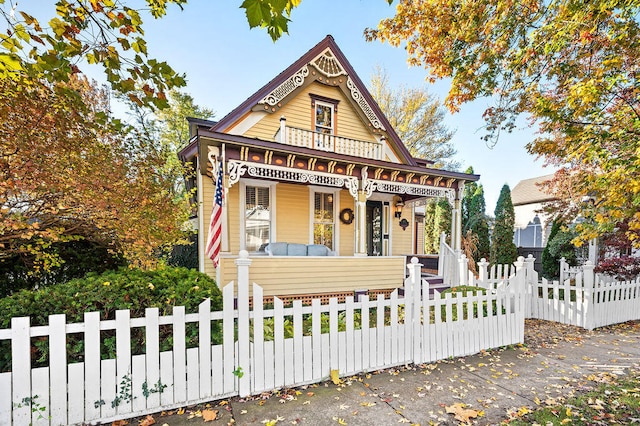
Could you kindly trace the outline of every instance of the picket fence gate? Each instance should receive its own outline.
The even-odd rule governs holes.
[[[524,338],[524,280],[512,279],[511,290],[462,295],[439,294],[429,297],[428,283],[421,279],[420,266],[414,258],[409,266],[403,296],[394,291],[389,298],[348,297],[343,304],[333,299],[326,305],[315,299],[309,307],[298,301],[288,308],[276,297],[270,309],[264,309],[262,287],[252,284],[253,309],[249,303],[249,268],[251,261],[245,251],[237,260],[238,280],[223,287],[223,311],[211,313],[209,300],[201,303],[198,313],[186,314],[184,307],[175,307],[170,316],[159,316],[157,308],[147,309],[145,318],[130,318],[128,310],[118,311],[114,320],[101,321],[97,312],[86,313],[84,323],[66,324],[64,315],[51,315],[47,326],[30,327],[29,318],[13,318],[11,329],[0,330],[0,341],[11,341],[11,371],[0,373],[0,425],[52,425],[106,422],[237,395],[241,396],[326,380],[334,369],[342,376],[411,363],[422,363],[471,354],[488,349],[522,342]],[[32,368],[30,351],[33,337],[45,337],[49,343],[49,366]],[[84,336],[83,362],[69,362],[66,344],[68,334]],[[116,358],[101,359],[101,333],[114,329],[116,342]],[[131,354],[131,331],[139,327],[144,328],[144,354]],[[172,328],[173,348],[167,351],[160,351],[159,331],[164,325]],[[211,321],[222,322],[222,343],[211,345]],[[198,329],[198,346],[187,347],[186,330],[192,322]]]

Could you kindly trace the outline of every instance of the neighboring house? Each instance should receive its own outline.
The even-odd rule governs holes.
[[[541,211],[545,203],[554,200],[553,196],[542,191],[540,187],[540,183],[550,180],[553,176],[553,174],[521,180],[511,191],[511,195],[515,216],[514,242],[518,248],[519,255],[524,255],[533,254],[537,261],[536,270],[539,270],[539,262],[541,262],[541,253],[547,242],[553,219]]]
[[[252,262],[250,280],[264,287],[265,295],[352,292],[356,289],[380,290],[401,287],[406,272],[405,255],[422,252],[423,242],[422,222],[414,210],[430,197],[446,197],[454,207],[452,249],[460,247],[460,201],[465,182],[478,180],[479,176],[437,169],[431,162],[412,157],[331,36],[327,37],[218,122],[190,119],[191,143],[180,152],[180,158],[197,166],[192,183],[197,188],[200,270],[216,278],[223,285],[236,278],[235,262],[241,249],[248,251]],[[204,256],[216,182],[216,171],[221,159],[223,164],[224,202],[222,212],[222,254],[218,269]]]

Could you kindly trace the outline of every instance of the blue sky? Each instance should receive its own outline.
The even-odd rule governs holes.
[[[448,90],[447,81],[430,85],[426,82],[426,69],[407,66],[405,50],[377,42],[366,42],[362,31],[368,27],[375,27],[381,18],[393,16],[396,5],[389,6],[385,0],[349,0],[322,2],[315,0],[305,0],[292,14],[289,33],[274,43],[265,31],[260,29],[249,29],[243,10],[239,8],[241,1],[221,0],[210,1],[192,0],[182,10],[172,5],[167,16],[156,21],[149,17],[145,19],[146,37],[150,56],[165,60],[178,71],[186,73],[188,84],[185,91],[193,96],[197,104],[215,110],[218,120],[305,53],[328,34],[332,35],[362,80],[367,84],[376,66],[386,69],[391,86],[423,87],[443,100]],[[456,158],[465,168],[470,165],[481,175],[480,181],[484,186],[488,214],[492,215],[501,188],[506,182],[512,189],[520,180],[551,173],[551,169],[542,167],[542,161],[528,155],[524,147],[533,137],[534,132],[526,127],[502,136],[494,149],[489,149],[481,139],[483,122],[482,113],[488,104],[484,99],[462,107],[459,113],[447,115],[446,123],[450,128],[457,129],[453,142],[457,152]]]

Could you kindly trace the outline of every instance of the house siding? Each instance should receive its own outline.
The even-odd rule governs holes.
[[[354,256],[356,222],[355,217],[351,224],[346,224],[342,223],[338,216],[337,221],[339,228],[340,237],[339,246],[339,254],[342,256]],[[340,210],[348,208],[355,212],[355,205],[354,200],[350,193],[346,190],[342,190],[340,193],[340,207],[338,213],[339,216]]]
[[[322,257],[256,256],[251,258],[250,274],[249,280],[263,287],[265,296],[353,291],[357,289],[379,290],[402,287],[406,260],[402,257]],[[235,257],[222,258],[223,274],[222,285],[237,279],[237,268],[235,264]]]
[[[405,255],[413,253],[413,230],[415,225],[410,213],[412,209],[408,208],[405,208],[402,213],[402,217],[400,219],[393,217],[391,219],[391,236],[392,240],[391,249],[391,255]],[[404,231],[400,226],[398,222],[405,218],[409,223],[409,225]]]
[[[309,225],[310,217],[309,208],[309,187],[302,185],[297,185],[280,183],[276,187],[276,203],[277,207],[276,222],[276,233],[275,238],[272,237],[272,241],[307,244],[309,243],[310,236]]]

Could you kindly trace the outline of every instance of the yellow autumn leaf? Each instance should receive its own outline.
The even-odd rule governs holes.
[[[216,420],[218,412],[218,410],[214,410],[206,409],[202,411],[202,417],[204,422],[206,422]]]
[[[459,421],[467,423],[469,422],[471,418],[475,418],[478,417],[478,411],[471,409],[465,408],[465,404],[461,403],[457,403],[446,407],[446,413],[450,414],[454,414],[454,418]]]
[[[572,420],[570,418],[566,418],[562,420],[561,423],[562,424],[567,424],[572,422]]]
[[[335,369],[337,370],[331,370],[330,373],[330,377],[332,382],[336,385],[338,385],[342,383],[342,381],[339,376],[339,370]]]

